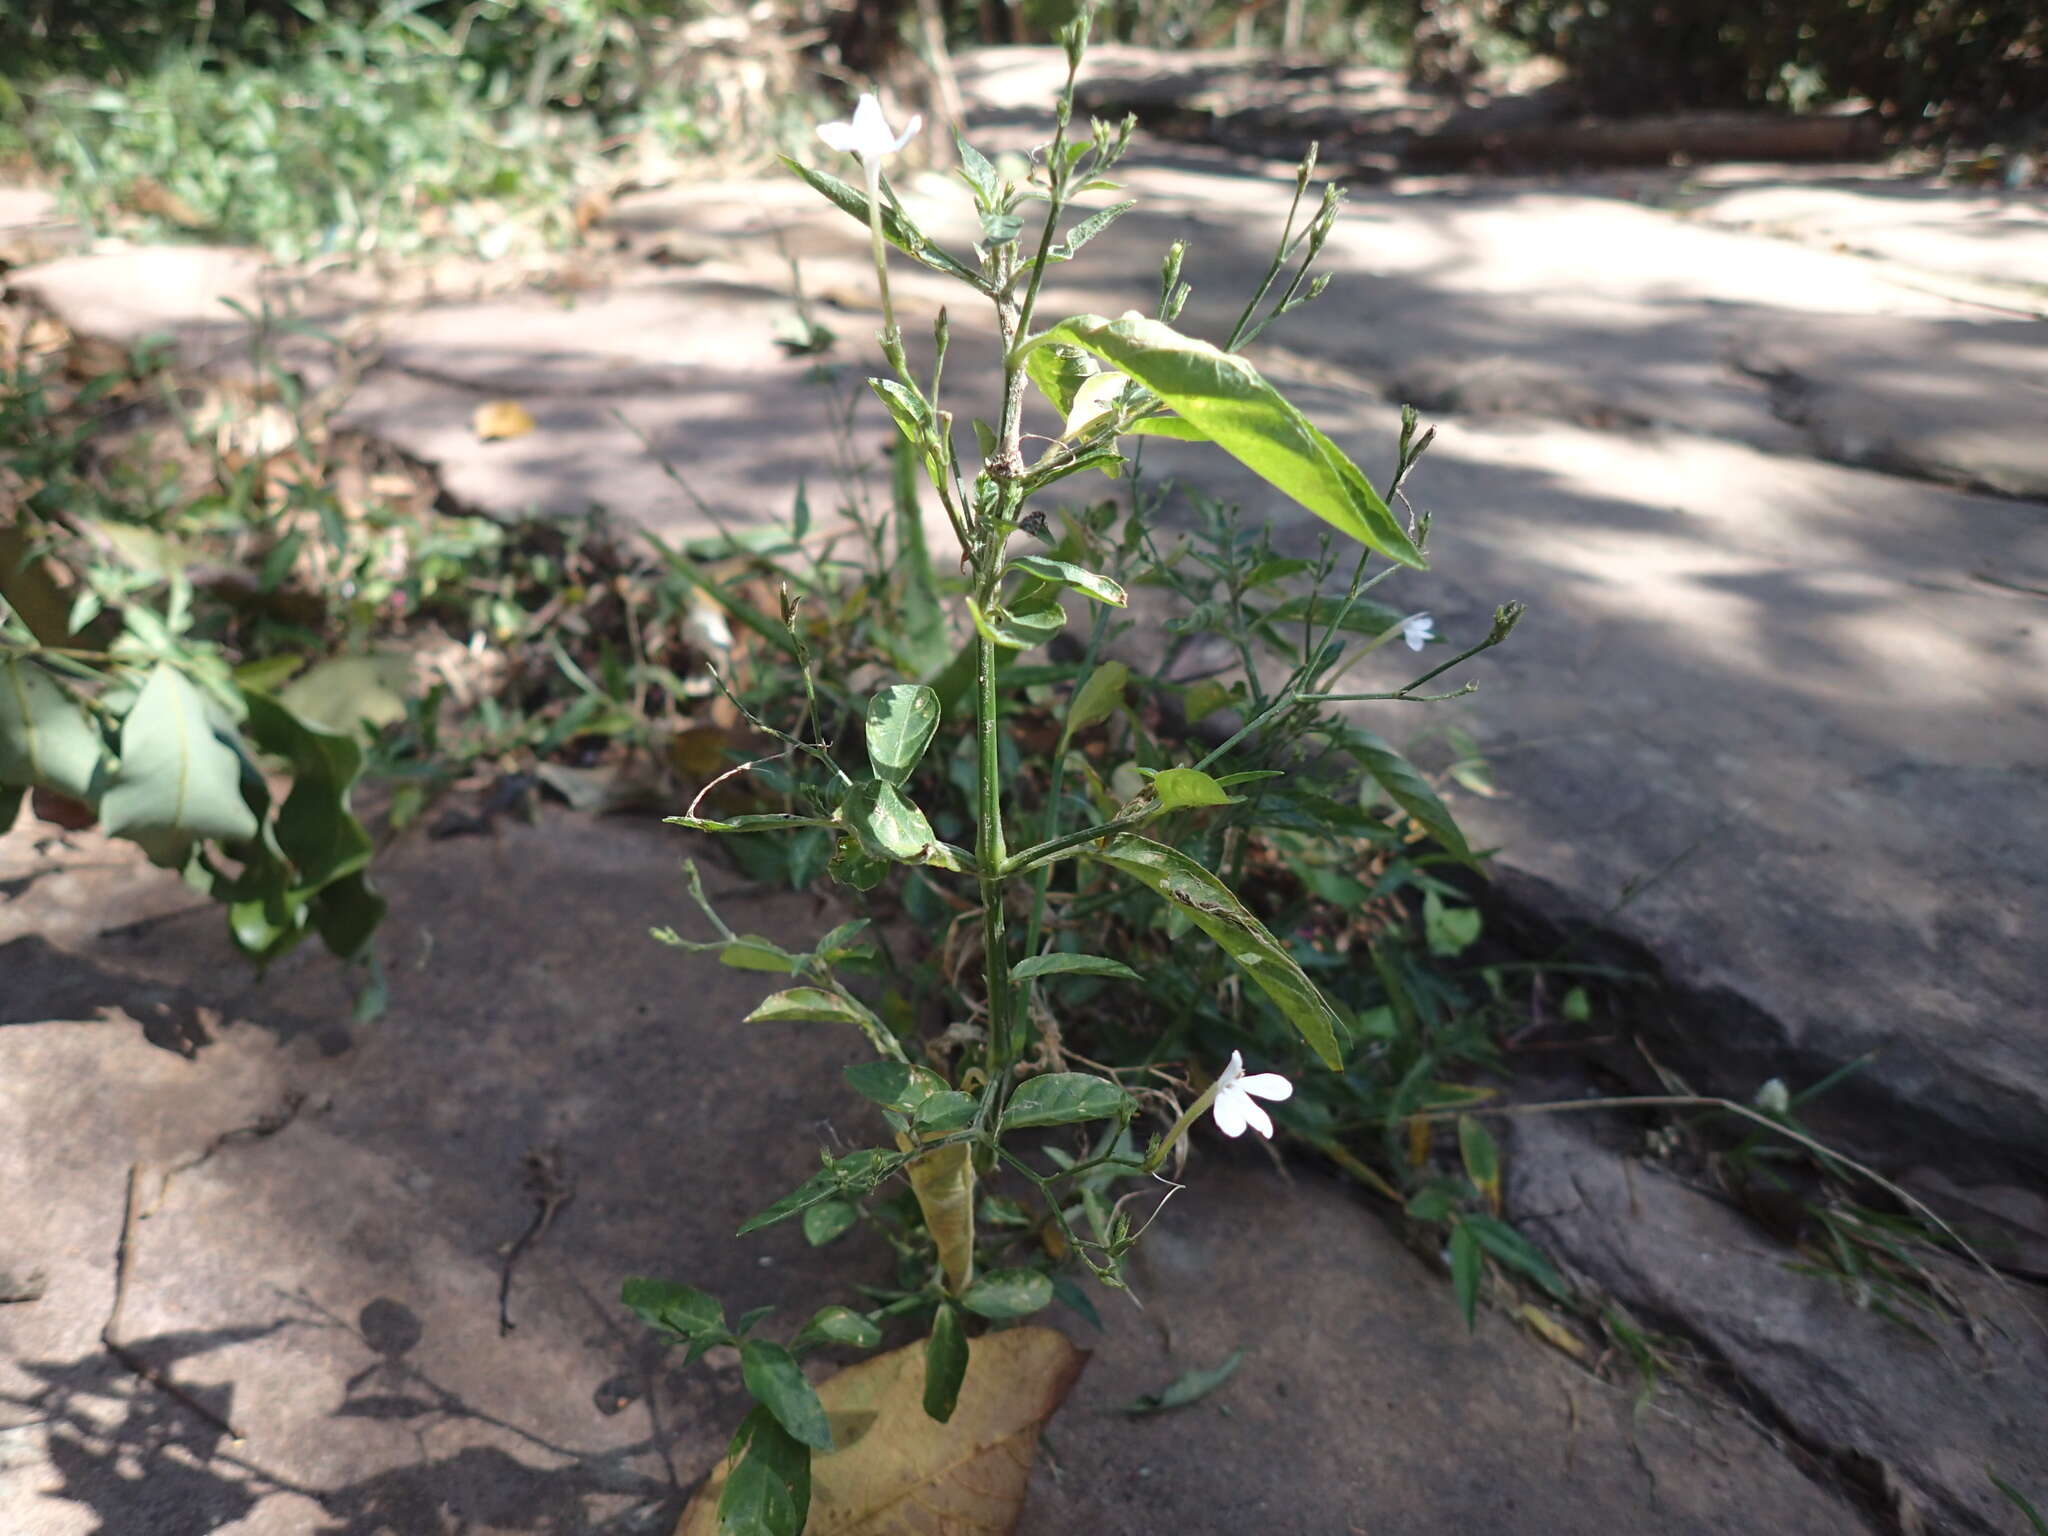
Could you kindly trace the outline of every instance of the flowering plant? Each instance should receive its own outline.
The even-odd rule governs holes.
[[[845,1072],[888,1129],[887,1142],[825,1157],[821,1170],[740,1228],[797,1220],[821,1241],[847,1229],[886,1182],[904,1180],[923,1226],[915,1243],[892,1235],[915,1282],[873,1315],[828,1306],[784,1348],[727,1327],[721,1303],[686,1286],[634,1279],[624,1299],[645,1318],[702,1350],[735,1343],[758,1407],[742,1426],[717,1506],[721,1528],[800,1532],[809,1502],[809,1454],[833,1448],[827,1417],[793,1356],[825,1344],[874,1348],[884,1316],[930,1315],[921,1401],[931,1420],[947,1421],[960,1397],[974,1318],[1000,1325],[1081,1293],[1063,1273],[982,1264],[976,1219],[989,1211],[1043,1230],[1046,1249],[1115,1289],[1141,1231],[1112,1185],[1160,1180],[1204,1111],[1227,1136],[1276,1131],[1266,1106],[1288,1103],[1295,1085],[1234,1051],[1164,1131],[1141,1146],[1135,1125],[1147,1107],[1113,1070],[1070,1070],[1046,995],[1063,980],[1143,983],[1121,959],[1062,948],[1046,911],[1079,899],[1057,885],[1074,867],[1151,892],[1173,922],[1212,940],[1324,1070],[1341,1071],[1352,1025],[1217,871],[1147,830],[1235,805],[1270,771],[1227,771],[1230,755],[1323,704],[1359,698],[1427,699],[1420,685],[1506,637],[1520,610],[1505,607],[1481,642],[1390,694],[1335,693],[1357,633],[1420,650],[1436,638],[1430,616],[1383,609],[1364,594],[1396,570],[1425,568],[1426,518],[1397,515],[1401,484],[1431,438],[1404,412],[1397,469],[1385,495],[1241,355],[1270,321],[1320,296],[1327,280],[1310,274],[1339,210],[1333,190],[1297,230],[1314,156],[1301,168],[1287,225],[1263,280],[1221,346],[1175,329],[1189,295],[1180,243],[1164,256],[1156,314],[1040,316],[1044,280],[1134,205],[1126,200],[1064,225],[1079,194],[1104,187],[1131,143],[1132,120],[1073,131],[1071,99],[1089,27],[1085,16],[1061,33],[1069,69],[1051,140],[1011,174],[960,139],[960,172],[984,236],[967,261],[918,229],[882,173],[921,125],[896,133],[873,96],[819,137],[859,162],[862,186],[788,160],[789,169],[868,229],[882,307],[884,375],[867,380],[899,433],[899,463],[921,469],[958,543],[958,625],[934,614],[936,645],[905,648],[900,672],[864,702],[865,772],[827,736],[808,652],[785,587],[781,620],[808,705],[794,730],[747,718],[780,743],[786,810],[757,814],[671,818],[698,832],[749,837],[777,833],[829,838],[831,876],[866,891],[899,869],[954,887],[979,924],[976,976],[959,988],[973,1017],[924,1042],[840,980],[859,952],[860,922],[841,925],[804,955],[731,931],[704,905],[721,938],[695,947],[792,978],[748,1019],[841,1021],[862,1032],[875,1058]],[[1090,562],[1075,523],[1058,539],[1036,498],[1086,469],[1120,470],[1129,440],[1150,435],[1216,445],[1360,548],[1343,595],[1306,602],[1302,661],[1231,737],[1195,760],[1142,771],[1116,795],[1097,783],[1087,825],[1066,825],[1073,800],[1059,791],[1072,738],[1118,710],[1129,675],[1114,659],[1094,667],[1068,699],[1051,786],[1027,835],[1005,778],[1003,730],[1017,656],[1053,642],[1070,621],[1063,597],[1108,613],[1128,607],[1125,584]],[[972,423],[978,460],[968,461],[941,392],[951,321],[938,312],[928,376],[913,367],[888,286],[892,252],[956,281],[990,306],[1003,362],[998,420]],[[942,838],[916,775],[942,725],[971,717],[971,764],[959,778],[973,845]],[[1434,794],[1375,737],[1356,732],[1400,807],[1469,858]],[[1034,390],[1063,424],[1057,436],[1027,438],[1022,420]],[[1005,1177],[1043,1204],[1040,1216],[991,1188]]]

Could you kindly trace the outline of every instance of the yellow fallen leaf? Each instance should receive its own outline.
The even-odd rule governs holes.
[[[923,1413],[924,1345],[922,1340],[847,1368],[817,1388],[831,1422],[836,1451],[813,1456],[811,1505],[805,1536],[1003,1536],[1013,1530],[1021,1513],[1041,1428],[1065,1397],[1089,1357],[1054,1329],[1026,1326],[971,1340],[969,1368],[954,1413],[944,1425]],[[728,1460],[713,1473],[682,1514],[675,1536],[717,1536],[717,1503],[733,1464]]]
[[[1516,1308],[1516,1314],[1521,1321],[1546,1342],[1577,1360],[1585,1361],[1587,1353],[1585,1341],[1576,1333],[1546,1311],[1530,1303],[1524,1303]]]
[[[483,441],[517,438],[533,431],[536,424],[529,412],[514,400],[494,400],[479,405],[473,414],[472,427],[477,437]]]

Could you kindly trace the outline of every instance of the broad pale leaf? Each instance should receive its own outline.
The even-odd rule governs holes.
[[[1025,555],[1011,561],[1011,566],[1043,581],[1066,585],[1102,603],[1120,607],[1127,606],[1127,595],[1121,585],[1109,578],[1068,562],[1037,556]]]
[[[1021,981],[1043,976],[1064,974],[1094,976],[1128,980],[1142,980],[1140,976],[1124,963],[1102,956],[1061,953],[1049,953],[1030,957],[1018,963],[1011,971],[1011,979]]]
[[[1184,853],[1145,838],[1124,833],[1105,849],[1088,846],[1083,852],[1136,879],[1170,903],[1210,937],[1259,985],[1331,1070],[1342,1069],[1342,1060],[1337,1041],[1338,1019],[1329,1004],[1291,955],[1215,875]]]
[[[1086,1073],[1051,1073],[1026,1079],[1012,1094],[1003,1112],[1003,1125],[1006,1130],[1074,1123],[1111,1118],[1128,1112],[1134,1105],[1128,1093],[1111,1080]]]
[[[209,838],[232,842],[252,837],[259,826],[241,791],[242,759],[216,732],[206,699],[196,686],[171,664],[162,661],[154,667],[122,724],[120,766],[101,804],[101,822],[110,835]]]
[[[1128,668],[1123,662],[1112,660],[1100,664],[1073,696],[1068,713],[1067,728],[1070,733],[1080,731],[1105,719],[1121,705],[1124,690],[1129,680]]]
[[[45,788],[80,800],[89,799],[99,770],[106,756],[101,738],[84,708],[64,691],[42,666],[11,656],[0,663],[0,786]]]
[[[960,1536],[1002,1536],[1016,1528],[1042,1427],[1068,1394],[1088,1357],[1051,1328],[1026,1326],[986,1335],[969,1344],[966,1375],[947,1423],[936,1423],[925,1415],[925,1345],[922,1341],[850,1366],[818,1387],[839,1449],[813,1457],[809,1536],[887,1536],[910,1529],[953,1532]],[[718,1503],[737,1459],[729,1455],[687,1507],[675,1536],[718,1536]]]

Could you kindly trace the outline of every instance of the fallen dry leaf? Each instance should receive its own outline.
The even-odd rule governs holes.
[[[1524,1303],[1515,1309],[1517,1317],[1533,1332],[1553,1347],[1582,1362],[1586,1359],[1587,1349],[1585,1342],[1578,1334],[1549,1313],[1531,1303]]]
[[[480,404],[473,413],[472,428],[479,440],[488,441],[517,438],[533,431],[536,424],[529,412],[514,400],[496,400]]]
[[[970,1341],[970,1364],[954,1414],[942,1425],[923,1413],[924,1344],[922,1340],[850,1367],[818,1387],[838,1449],[812,1459],[812,1497],[806,1536],[1003,1536],[1013,1530],[1021,1513],[1041,1429],[1066,1396],[1089,1356],[1052,1328],[1023,1326]],[[675,1536],[717,1536],[717,1505],[731,1462],[716,1469],[684,1512]]]

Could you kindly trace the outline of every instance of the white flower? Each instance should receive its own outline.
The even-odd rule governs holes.
[[[901,136],[893,136],[878,100],[873,94],[863,94],[859,97],[851,122],[836,122],[819,125],[818,134],[831,149],[856,155],[869,167],[877,167],[886,156],[900,152],[922,126],[922,115],[913,115]]]
[[[1424,612],[1405,619],[1400,626],[1402,637],[1411,650],[1419,652],[1434,636],[1434,621],[1428,613]]]
[[[1228,1064],[1218,1078],[1211,1111],[1217,1126],[1227,1136],[1239,1138],[1248,1126],[1270,1139],[1274,1132],[1273,1121],[1255,1099],[1280,1102],[1292,1097],[1293,1085],[1283,1076],[1276,1073],[1245,1075],[1241,1052],[1234,1050]]]

